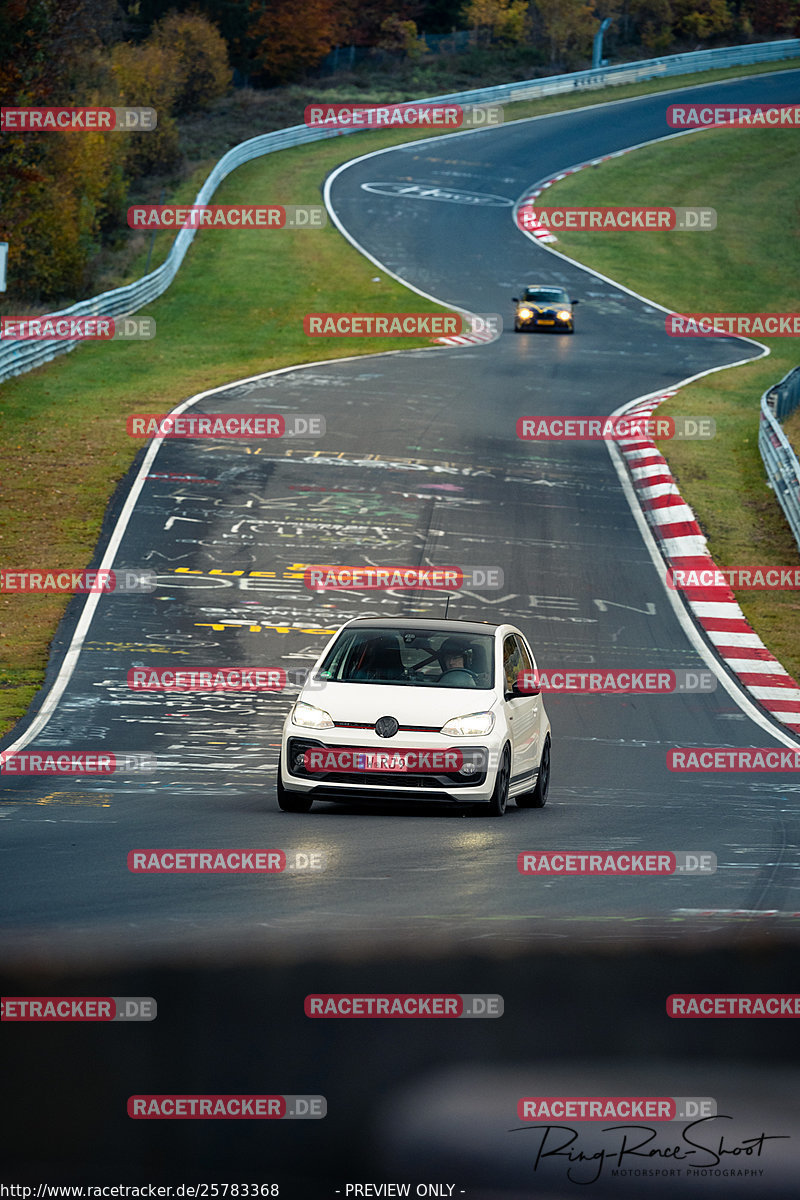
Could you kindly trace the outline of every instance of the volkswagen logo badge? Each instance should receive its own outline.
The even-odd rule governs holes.
[[[391,716],[383,716],[375,723],[375,731],[377,735],[383,738],[391,738],[398,732],[399,724],[397,720]]]

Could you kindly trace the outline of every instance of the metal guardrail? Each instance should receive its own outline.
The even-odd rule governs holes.
[[[508,84],[461,93],[456,93],[426,99],[440,101],[458,101],[462,99],[475,103],[517,101],[648,80],[653,78],[668,77],[733,66],[775,61],[800,56],[800,39],[788,39],[780,41],[692,52],[588,70],[540,79]]]
[[[693,52],[561,75],[426,98],[417,103],[449,102],[480,103],[520,101],[656,78],[684,75],[711,69],[776,61],[800,56],[800,38]],[[106,292],[49,315],[58,316],[125,316],[137,311],[165,292],[174,279],[195,235],[196,228],[179,231],[164,262],[152,272],[131,284]],[[358,130],[314,129],[299,125],[251,138],[230,150],[219,160],[193,201],[195,205],[207,204],[222,181],[238,167],[255,158],[291,147],[333,137],[350,135]],[[81,340],[64,341],[14,339],[0,343],[0,381],[23,373],[75,348]]]
[[[770,388],[766,394],[768,406],[778,422],[783,422],[800,404],[800,366],[791,371],[777,384]]]
[[[782,380],[764,393],[761,400],[758,444],[769,482],[782,508],[800,550],[800,463],[778,422],[790,413],[800,402],[800,368],[796,368]]]
[[[174,279],[195,235],[196,228],[185,228],[180,230],[164,262],[152,272],[130,284],[101,294],[49,315],[58,316],[125,316],[137,311],[164,293]],[[207,204],[222,181],[239,166],[257,157],[303,143],[339,135],[341,131],[315,130],[302,125],[258,136],[239,144],[223,156],[210,173],[193,202],[196,206]],[[25,372],[75,348],[82,340],[38,341],[15,339],[0,343],[0,381]]]

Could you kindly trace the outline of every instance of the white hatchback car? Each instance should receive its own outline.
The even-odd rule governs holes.
[[[519,673],[537,668],[528,642],[519,629],[507,624],[397,618],[355,618],[340,628],[325,647],[284,724],[277,778],[278,807],[287,812],[308,812],[314,801],[441,801],[480,805],[488,815],[502,816],[511,797],[519,808],[545,806],[550,776],[550,724],[539,692],[520,688]]]

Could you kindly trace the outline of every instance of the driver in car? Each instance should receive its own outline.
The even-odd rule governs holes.
[[[467,661],[472,658],[470,645],[458,638],[448,638],[440,650],[440,658],[443,672],[455,670],[468,670]]]

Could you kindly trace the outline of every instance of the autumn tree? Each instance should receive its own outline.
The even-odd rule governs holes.
[[[416,61],[428,53],[428,47],[424,40],[419,37],[416,23],[412,20],[404,21],[394,15],[384,19],[381,25],[381,33],[377,45],[378,49],[400,54],[409,60]]]
[[[181,13],[173,10],[154,26],[149,41],[177,56],[179,83],[174,102],[174,112],[184,113],[207,108],[211,102],[225,94],[230,87],[231,75],[226,44],[217,28],[205,17],[197,13]]]
[[[673,0],[673,30],[677,36],[703,40],[723,34],[733,26],[733,19],[728,4],[723,0]]]
[[[415,19],[419,27],[427,33],[436,34],[449,33],[456,29],[462,22],[460,14],[463,8],[463,0],[419,0],[419,12]]]
[[[310,69],[317,66],[337,42],[338,25],[335,17],[332,0],[306,0],[298,7],[295,0],[252,0],[251,9],[253,16],[248,32],[255,71],[262,73],[270,84],[285,83],[300,77]]]
[[[633,34],[651,55],[663,54],[668,51],[674,40],[673,24],[674,18],[673,6],[670,0],[630,0],[628,11]]]
[[[473,30],[477,41],[487,43],[496,41],[508,44],[521,44],[525,39],[525,19],[528,7],[527,0],[468,0],[462,11],[462,22]]]
[[[8,301],[42,304],[83,289],[87,263],[100,242],[103,227],[118,213],[126,195],[122,166],[123,144],[119,134],[94,131],[7,131],[0,137],[0,240],[8,241]],[[12,0],[0,9],[0,38],[5,49],[0,68],[0,102],[4,107],[33,106],[112,105],[118,101],[102,64],[107,41],[114,37],[117,13],[113,4],[97,5],[94,0]]]
[[[155,108],[157,115],[157,129],[145,132],[126,134],[126,166],[131,174],[138,175],[151,171],[167,169],[177,161],[179,155],[178,132],[175,120],[171,115],[181,88],[182,74],[177,55],[154,40],[136,45],[132,43],[120,43],[113,47],[111,59],[113,75],[119,90],[120,102],[126,106]]]
[[[550,61],[554,64],[561,60],[566,53],[571,52],[582,57],[589,57],[593,38],[599,26],[599,22],[594,15],[592,5],[584,0],[534,0],[541,20],[544,34],[550,45]]]
[[[413,21],[417,29],[430,27],[421,23],[424,8],[422,0],[333,0],[338,43],[342,45],[379,46],[383,39],[382,27],[386,21],[403,23]],[[457,8],[464,0],[454,0]]]
[[[769,36],[777,38],[788,38],[800,36],[800,3],[796,0],[742,0],[742,14],[751,25],[754,32],[762,36]]]

